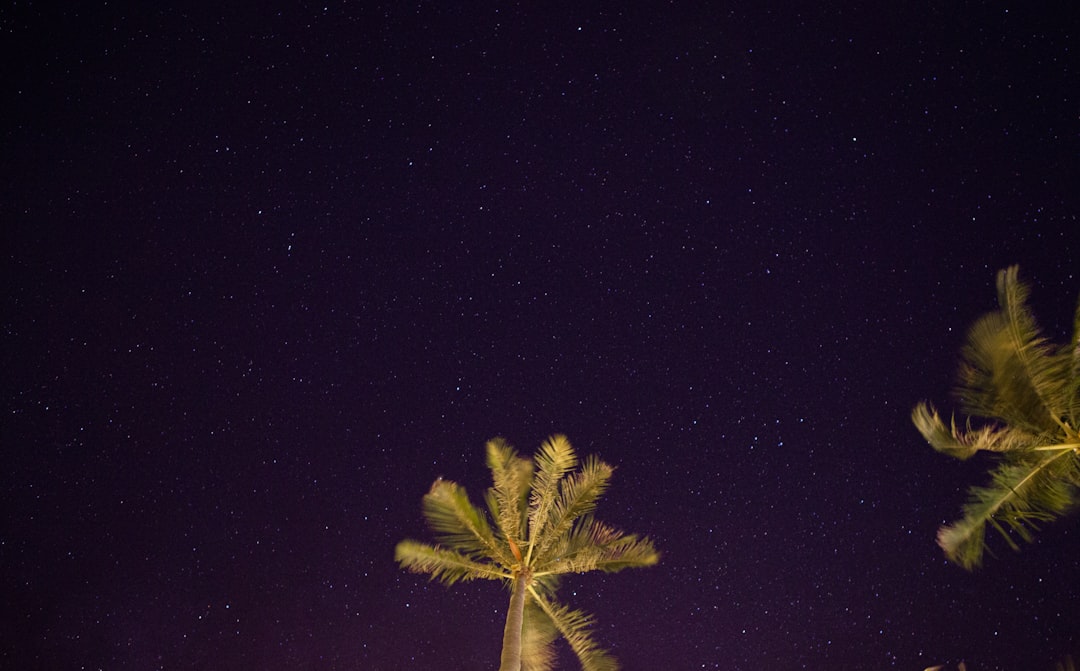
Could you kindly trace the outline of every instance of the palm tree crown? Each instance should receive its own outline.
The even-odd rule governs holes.
[[[911,416],[917,428],[936,450],[964,460],[981,451],[996,452],[1000,459],[986,487],[973,487],[962,519],[938,530],[938,542],[948,558],[970,571],[981,564],[986,546],[985,533],[988,525],[994,528],[1014,550],[1020,548],[1016,538],[1031,542],[1041,523],[1056,519],[1076,505],[1080,491],[1080,305],[1078,302],[1071,344],[1057,346],[1042,336],[1027,302],[1029,288],[1018,280],[1017,266],[1000,271],[996,279],[1000,309],[978,319],[969,332],[955,392],[963,412],[970,417],[961,428],[954,419],[947,425],[930,403],[918,403]],[[984,419],[977,425],[972,424],[971,416]]]
[[[463,488],[452,481],[437,479],[423,499],[423,513],[438,541],[433,545],[407,539],[396,546],[395,558],[402,567],[415,573],[424,573],[445,584],[476,579],[501,580],[512,588],[505,630],[500,671],[549,671],[554,659],[553,642],[559,634],[565,638],[586,671],[611,671],[618,668],[616,661],[593,640],[589,630],[591,616],[559,604],[554,598],[561,575],[597,570],[611,572],[656,564],[659,556],[649,538],[624,534],[596,520],[592,514],[612,475],[613,467],[591,456],[580,463],[566,436],[557,435],[544,442],[532,461],[521,457],[501,438],[487,442],[487,462],[494,479],[485,496],[489,516],[472,504]]]

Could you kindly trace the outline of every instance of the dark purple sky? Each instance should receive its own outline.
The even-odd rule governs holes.
[[[194,9],[47,9],[27,2],[0,10],[2,60],[3,388],[0,572],[4,597],[0,667],[26,669],[341,669],[470,671],[495,668],[507,595],[493,582],[440,587],[396,568],[392,546],[403,537],[426,538],[419,501],[436,475],[463,482],[477,501],[488,482],[483,441],[500,434],[528,453],[554,431],[619,467],[599,517],[653,538],[665,554],[658,568],[567,580],[564,599],[598,614],[598,635],[630,670],[907,669],[967,659],[969,671],[1045,669],[1080,646],[1080,532],[1075,518],[1053,527],[1020,555],[1005,551],[974,576],[945,563],[933,540],[937,526],[958,516],[967,486],[981,482],[988,462],[958,464],[931,451],[909,422],[910,407],[925,397],[945,406],[967,325],[995,305],[994,272],[1017,262],[1050,337],[1066,339],[1080,286],[1079,18],[1072,4],[937,3],[931,8],[903,3],[711,3],[712,10],[658,3],[574,3],[568,7],[443,3],[323,3],[283,8],[221,2]]]

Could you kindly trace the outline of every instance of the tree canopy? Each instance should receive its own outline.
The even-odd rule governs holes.
[[[1071,343],[1055,344],[1042,335],[1028,302],[1030,288],[1019,280],[1017,265],[998,272],[997,285],[999,309],[980,318],[971,328],[962,354],[958,380],[954,393],[966,418],[959,426],[955,417],[946,422],[932,405],[923,401],[913,409],[912,421],[936,451],[964,460],[983,450],[998,457],[988,485],[972,487],[961,519],[940,529],[936,540],[950,560],[969,570],[979,567],[987,550],[986,528],[993,528],[1011,549],[1019,550],[1018,540],[1032,542],[1041,525],[1058,518],[1076,506],[1080,495],[1080,303],[1078,300]]]
[[[597,570],[608,572],[656,564],[660,556],[648,538],[623,533],[595,519],[594,510],[613,473],[613,467],[593,456],[580,461],[566,437],[558,434],[544,442],[532,460],[521,457],[500,437],[487,442],[487,463],[494,481],[485,496],[487,512],[473,505],[464,489],[452,481],[437,479],[423,499],[423,513],[438,542],[434,545],[406,539],[396,546],[395,559],[410,572],[427,574],[446,585],[477,579],[502,581],[511,587],[511,598],[504,635],[501,671],[549,671],[555,657],[553,642],[561,635],[575,652],[585,671],[612,671],[618,668],[616,660],[593,639],[590,629],[592,616],[560,604],[556,597],[561,576]]]

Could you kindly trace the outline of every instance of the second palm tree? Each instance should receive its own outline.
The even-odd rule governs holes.
[[[510,600],[503,637],[500,671],[549,671],[555,658],[553,644],[558,634],[565,638],[586,671],[612,671],[618,668],[616,660],[596,643],[589,630],[591,616],[560,604],[555,598],[560,575],[597,570],[611,572],[656,564],[659,556],[650,539],[622,533],[596,520],[592,515],[598,499],[607,487],[614,468],[593,456],[580,463],[568,440],[560,434],[544,442],[532,461],[521,457],[501,438],[487,443],[487,463],[493,474],[493,486],[486,492],[486,503],[494,528],[483,511],[472,505],[464,489],[452,481],[437,479],[423,499],[423,514],[438,539],[435,545],[405,539],[396,546],[395,557],[400,565],[411,572],[427,574],[447,585],[463,580],[484,579],[501,581],[510,585]]]
[[[969,419],[959,427],[955,419],[947,423],[929,403],[919,403],[911,414],[916,427],[936,450],[964,460],[984,450],[1000,457],[988,486],[972,488],[962,519],[939,530],[938,541],[949,559],[970,571],[981,564],[986,546],[986,529],[992,526],[1012,549],[1019,549],[1018,539],[1033,541],[1035,531],[1043,524],[1064,515],[1080,501],[1080,301],[1075,312],[1073,336],[1070,343],[1057,345],[1042,336],[1027,301],[1029,288],[1019,281],[1016,265],[999,272],[997,281],[1000,309],[981,317],[969,331],[956,394]],[[973,426],[972,416],[985,420]]]

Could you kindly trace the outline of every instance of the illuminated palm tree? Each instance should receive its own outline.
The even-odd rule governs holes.
[[[971,488],[962,519],[941,528],[936,539],[950,560],[971,571],[980,565],[986,548],[986,526],[993,527],[1015,551],[1019,549],[1018,538],[1030,543],[1041,524],[1056,519],[1074,507],[1080,499],[1080,306],[1076,310],[1072,340],[1068,345],[1053,344],[1041,335],[1027,302],[1029,288],[1018,280],[1017,266],[999,272],[996,280],[1000,309],[982,317],[971,327],[962,360],[956,394],[962,411],[970,418],[959,428],[954,418],[947,426],[931,404],[919,403],[911,416],[918,430],[937,451],[965,460],[981,450],[997,453],[1000,461],[993,470],[989,486]],[[975,426],[971,417],[982,418]]]
[[[559,579],[564,574],[598,570],[608,572],[656,564],[659,556],[649,538],[626,535],[596,520],[591,514],[607,486],[614,468],[591,456],[580,463],[568,440],[560,434],[544,442],[532,461],[521,457],[501,438],[487,442],[487,463],[493,474],[493,485],[485,495],[492,526],[487,515],[471,503],[464,489],[452,481],[437,479],[423,499],[423,514],[438,539],[435,545],[405,539],[396,546],[395,560],[410,572],[427,574],[446,585],[465,580],[482,579],[501,581],[510,586],[510,603],[505,622],[500,671],[548,671],[555,660],[554,641],[560,635],[565,638],[586,671],[611,671],[619,668],[614,658],[594,641],[589,630],[592,617],[558,603],[555,597]]]

